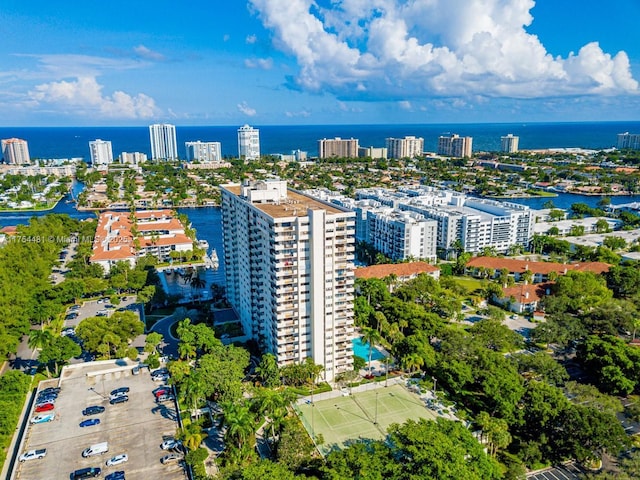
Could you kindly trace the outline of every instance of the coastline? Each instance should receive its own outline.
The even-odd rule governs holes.
[[[17,208],[9,209],[0,209],[0,213],[28,213],[32,212],[34,213],[51,211],[51,210],[55,209],[60,202],[65,196],[63,195],[50,206],[45,207],[41,208],[31,208],[21,209]]]

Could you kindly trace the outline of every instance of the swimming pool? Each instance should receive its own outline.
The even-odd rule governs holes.
[[[357,356],[367,361],[369,360],[369,343],[363,343],[361,337],[358,337],[352,340],[354,353]],[[385,355],[376,348],[374,347],[371,353],[371,360],[381,360],[385,358]]]

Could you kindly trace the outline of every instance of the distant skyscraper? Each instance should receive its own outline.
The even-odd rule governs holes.
[[[464,158],[465,157],[471,157],[472,151],[472,137],[461,137],[456,134],[451,134],[453,135],[440,136],[438,142],[438,147],[437,154],[442,155]]]
[[[154,124],[149,126],[151,149],[151,158],[155,160],[177,160],[178,158],[175,126],[170,124]]]
[[[640,150],[640,134],[631,134],[627,132],[617,135],[617,149],[629,149]]]
[[[353,138],[349,139],[342,139],[339,137],[332,139],[323,139],[318,141],[318,157],[322,159],[335,157],[342,158],[357,158],[358,156],[359,141]]]
[[[394,159],[411,158],[423,155],[424,149],[424,139],[413,136],[407,136],[404,138],[386,138],[386,146],[388,153],[388,158]]]
[[[519,137],[510,134],[501,137],[501,152],[514,153],[518,151]]]
[[[91,164],[95,167],[104,166],[108,165],[113,163],[113,159],[112,146],[111,141],[104,141],[100,139],[98,139],[89,142]]]
[[[260,157],[260,149],[259,130],[246,124],[238,129],[238,150],[239,158],[243,158],[246,160],[258,160]]]
[[[137,152],[128,153],[126,152],[122,152],[120,158],[120,162],[123,164],[128,164],[137,165],[143,163],[147,161],[147,156],[145,153]]]
[[[189,142],[185,142],[186,152],[186,157],[187,161],[196,161],[205,163],[220,162],[221,160],[221,142],[211,142],[191,141]]]
[[[16,138],[12,138],[10,139],[5,139],[1,140],[2,152],[3,157],[6,164],[22,165],[31,163],[27,142],[24,140]]]
[[[285,181],[270,180],[239,185],[224,185],[220,187],[222,195],[222,216],[227,297],[238,313],[246,335],[257,341],[264,350],[275,355],[279,365],[298,364],[310,357],[316,363],[324,366],[323,377],[332,382],[338,374],[353,370],[354,309],[354,288],[355,214],[342,207],[324,202],[304,194],[288,189]]]

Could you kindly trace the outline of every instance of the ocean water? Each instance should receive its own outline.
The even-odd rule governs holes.
[[[324,138],[357,138],[361,146],[383,147],[387,137],[401,137],[411,135],[424,138],[426,151],[435,151],[438,137],[443,134],[452,133],[473,137],[473,151],[487,150],[494,151],[500,148],[500,137],[509,133],[520,136],[520,149],[537,149],[559,147],[575,147],[599,149],[613,147],[617,141],[616,134],[625,132],[640,133],[640,122],[589,122],[585,123],[522,123],[391,125],[318,125],[296,126],[253,126],[260,129],[261,152],[265,154],[288,153],[297,149],[308,152],[309,156],[317,156],[317,140]],[[114,156],[119,156],[121,152],[142,152],[150,155],[150,147],[148,127],[0,127],[0,138],[21,138],[28,141],[30,154],[33,158],[69,158],[76,157],[89,158],[88,142],[97,139],[108,140],[112,142]],[[223,156],[237,156],[237,126],[176,126],[176,132],[179,156],[185,156],[184,141],[221,141]]]

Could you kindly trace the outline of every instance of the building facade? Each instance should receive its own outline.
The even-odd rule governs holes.
[[[110,211],[101,213],[99,218],[93,245],[93,252],[89,262],[101,265],[107,274],[111,267],[120,261],[128,263],[133,267],[139,258],[149,255],[156,257],[159,262],[170,262],[172,251],[185,252],[192,250],[194,241],[185,234],[185,227],[174,215],[171,210],[146,210],[134,212],[134,222],[127,211],[114,212]]]
[[[132,152],[130,153],[126,152],[122,152],[120,156],[120,163],[125,164],[137,165],[141,163],[145,163],[148,159],[146,153],[136,152]]]
[[[617,135],[617,149],[629,149],[640,150],[640,134],[631,134],[627,132]]]
[[[31,163],[28,147],[28,143],[24,139],[13,138],[9,139],[1,139],[2,153],[5,164],[18,165],[26,165]]]
[[[186,152],[186,157],[187,161],[195,161],[207,163],[213,163],[220,162],[222,157],[221,154],[221,142],[211,142],[191,141],[189,142],[185,142]]]
[[[501,137],[501,151],[508,153],[514,153],[518,151],[519,147],[519,137],[509,134]]]
[[[246,124],[238,129],[238,152],[239,158],[247,160],[256,160],[260,159],[260,147],[259,130]]]
[[[388,158],[396,159],[409,158],[414,158],[423,155],[424,149],[424,139],[413,136],[405,136],[405,138],[386,138],[386,146],[388,153]]]
[[[227,297],[238,313],[246,334],[257,341],[263,350],[274,354],[280,366],[302,362],[310,356],[316,364],[324,365],[323,377],[332,382],[337,375],[353,369],[354,274],[355,230],[353,213],[343,208],[288,189],[285,181],[270,180],[239,185],[221,185],[223,232]]]
[[[472,144],[473,140],[472,137],[461,137],[457,134],[451,134],[453,135],[440,136],[438,140],[438,146],[437,151],[438,155],[442,155],[461,158],[468,157],[470,158],[472,154]]]
[[[383,159],[388,159],[387,152],[387,147],[358,147],[358,157],[360,158]]]
[[[341,158],[358,158],[359,141],[353,138],[349,139],[343,139],[339,137],[332,139],[324,139],[318,140],[318,157],[321,159],[336,157]]]
[[[151,150],[151,158],[154,160],[177,160],[178,158],[176,136],[176,129],[174,125],[168,124],[154,124],[149,126]]]
[[[408,259],[436,261],[436,248],[437,222],[426,218],[422,215],[414,212],[404,211],[387,207],[370,211],[367,215],[369,242],[378,251],[395,261]]]
[[[113,154],[111,141],[106,141],[99,139],[89,142],[91,165],[97,168],[105,167],[112,163],[113,163]]]

